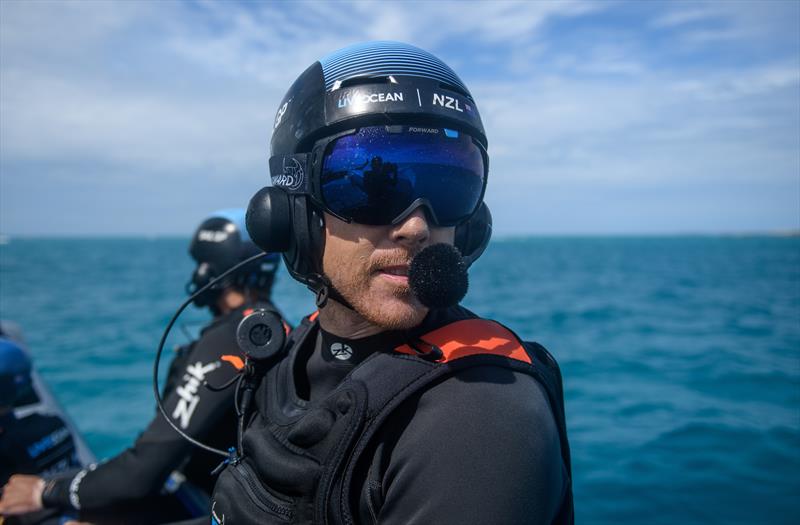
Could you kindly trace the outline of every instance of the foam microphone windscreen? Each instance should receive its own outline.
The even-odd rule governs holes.
[[[441,243],[426,247],[412,259],[409,269],[409,283],[412,291],[422,304],[430,308],[443,308],[456,305],[466,295],[468,287],[467,265],[457,248],[448,244]]]

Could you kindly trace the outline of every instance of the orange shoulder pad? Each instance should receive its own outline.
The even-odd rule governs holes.
[[[466,319],[449,324],[423,335],[420,339],[425,342],[441,349],[444,356],[436,362],[442,363],[473,355],[499,355],[527,363],[532,364],[531,359],[516,336],[509,330],[498,323],[482,319]],[[416,355],[420,354],[408,345],[402,345],[394,350],[405,354]]]

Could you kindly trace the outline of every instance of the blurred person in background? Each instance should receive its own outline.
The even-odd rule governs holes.
[[[34,387],[32,362],[23,347],[21,334],[6,330],[15,327],[4,323],[0,323],[0,486],[4,485],[13,474],[18,473],[40,476],[53,476],[66,471],[76,472],[81,465],[73,435],[69,426],[54,407],[46,404]],[[6,523],[23,525],[27,523],[58,523],[58,512],[52,509],[46,509],[26,515],[23,519],[10,519]]]
[[[15,342],[0,335],[0,485],[4,485],[14,473],[33,474],[44,476],[80,466],[71,433],[61,418],[55,415],[34,412],[18,418],[13,408],[25,404],[25,398],[36,398],[32,385],[32,364],[24,350]]]
[[[97,523],[160,523],[209,514],[208,498],[215,481],[211,473],[220,462],[220,457],[195,447],[185,440],[158,413],[132,446],[115,457],[66,477],[45,478],[21,474],[32,471],[15,470],[0,499],[0,514],[11,515],[52,508],[78,514],[81,519]],[[236,369],[223,361],[222,356],[240,354],[236,339],[236,328],[245,314],[255,308],[277,311],[271,300],[271,291],[280,259],[277,255],[271,254],[244,266],[196,298],[195,306],[209,309],[214,318],[200,333],[199,339],[176,350],[163,392],[164,407],[176,425],[193,438],[223,449],[234,445],[236,419],[232,388],[215,391],[204,386],[204,382],[216,386],[225,384],[236,375]],[[248,235],[244,225],[244,209],[231,209],[215,212],[201,223],[191,241],[189,252],[197,265],[187,286],[187,293],[192,294],[234,265],[260,252]]]

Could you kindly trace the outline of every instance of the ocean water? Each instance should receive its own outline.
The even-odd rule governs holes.
[[[663,237],[659,238],[543,238],[495,241],[472,270],[466,305],[481,315],[500,320],[521,335],[544,344],[559,359],[564,377],[578,523],[771,523],[800,524],[800,238]],[[185,239],[14,240],[0,247],[0,317],[16,321],[23,327],[38,368],[99,457],[114,455],[128,445],[154,414],[150,380],[154,351],[163,328],[184,296],[183,287],[192,270]],[[281,271],[274,298],[292,322],[314,309],[310,294]],[[169,344],[183,343],[209,317],[190,308]]]

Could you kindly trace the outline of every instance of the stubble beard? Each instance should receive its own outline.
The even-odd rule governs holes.
[[[357,312],[370,322],[387,330],[403,330],[412,328],[420,324],[427,313],[427,308],[423,307],[408,288],[394,290],[390,293],[394,300],[387,302],[379,300],[369,301],[369,294],[361,296],[367,300],[362,299],[361,304],[353,305]]]
[[[375,277],[374,270],[385,265],[390,265],[401,261],[406,262],[411,258],[407,256],[401,258],[397,257],[383,257],[369,265],[364,263],[362,270],[352,275],[348,278],[344,275],[328,274],[329,278],[338,292],[347,300],[356,312],[368,322],[385,330],[405,330],[418,326],[428,313],[428,308],[422,305],[408,287],[393,287],[389,290],[372,290],[372,286],[381,284],[374,283]],[[390,297],[388,301],[385,295],[387,291]]]

